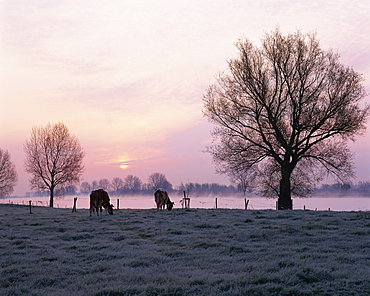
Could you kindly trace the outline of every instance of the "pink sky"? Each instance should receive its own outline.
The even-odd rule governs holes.
[[[89,182],[103,178],[125,177],[131,173],[146,182],[152,172],[164,173],[173,186],[184,182],[215,182],[228,184],[228,178],[216,175],[210,155],[202,152],[211,140],[210,131],[212,127],[202,115],[202,97],[207,87],[215,81],[216,73],[227,69],[226,59],[236,56],[235,42],[241,37],[247,37],[257,44],[265,32],[270,32],[278,25],[283,32],[292,32],[298,29],[308,32],[317,32],[323,48],[332,48],[340,53],[342,63],[364,74],[366,90],[370,92],[370,4],[365,1],[281,1],[214,1],[97,1],[93,0],[25,1],[0,1],[1,24],[0,89],[1,112],[0,123],[0,147],[10,152],[18,170],[19,181],[14,194],[21,195],[28,190],[28,177],[23,168],[23,143],[28,139],[32,126],[63,121],[72,133],[77,136],[86,153],[84,179]],[[353,145],[357,176],[356,181],[370,181],[370,131]],[[119,167],[124,164],[129,166],[124,170]]]

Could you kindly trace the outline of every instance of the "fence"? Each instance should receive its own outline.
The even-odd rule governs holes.
[[[257,198],[227,197],[203,197],[185,198],[171,197],[171,200],[175,202],[175,208],[196,208],[213,209],[218,208],[241,209],[274,209],[274,200],[270,199]],[[134,209],[147,209],[156,208],[154,198],[146,196],[111,196],[110,198],[116,209],[125,209],[129,208]],[[74,196],[66,196],[62,198],[54,198],[54,208],[64,208],[89,209],[89,196],[78,196],[76,201]],[[0,203],[9,204],[28,205],[31,200],[33,206],[49,206],[49,197],[18,197],[14,198],[0,199]]]
[[[276,199],[269,199],[258,197],[249,197],[245,198],[241,197],[190,197],[187,207],[193,208],[214,209],[218,208],[229,209],[249,209],[253,210],[276,209]],[[370,198],[360,197],[333,198],[327,197],[324,198],[316,197],[301,199],[295,197],[293,208],[303,210],[323,210],[344,211],[370,211]],[[116,209],[151,209],[156,207],[153,196],[111,196],[111,203],[114,204]],[[19,197],[15,198],[0,199],[0,203],[7,204],[12,204],[29,205],[30,200],[33,206],[49,206],[49,197]],[[67,208],[72,209],[74,204],[74,196],[66,196],[63,198],[56,198],[54,201],[55,208]],[[89,197],[81,195],[77,198],[76,209],[89,209]],[[175,202],[174,209],[183,208],[182,203],[183,198],[180,196],[171,196],[171,200]]]

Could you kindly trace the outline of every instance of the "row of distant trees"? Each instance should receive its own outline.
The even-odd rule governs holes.
[[[94,190],[102,188],[111,195],[152,195],[157,188],[162,188],[171,193],[177,192],[182,195],[184,194],[188,197],[215,195],[235,195],[241,193],[235,185],[224,185],[216,183],[194,183],[190,182],[186,184],[182,183],[178,186],[174,187],[166,178],[164,174],[158,173],[154,173],[150,175],[147,183],[142,182],[138,176],[129,175],[124,179],[117,177],[112,179],[111,181],[107,179],[101,179],[98,181],[93,181],[90,183],[85,181],[80,184],[79,188],[75,185],[63,187],[56,190],[56,196],[85,194],[89,194]]]
[[[138,176],[129,175],[124,179],[118,177],[114,178],[110,181],[107,179],[101,179],[90,183],[85,181],[81,183],[79,187],[75,185],[66,186],[56,190],[56,196],[76,195],[83,194],[88,195],[92,191],[101,188],[107,191],[111,195],[117,195],[121,196],[128,195],[152,195],[156,188],[163,188],[172,194],[176,193],[182,196],[185,192],[186,197],[211,196],[261,195],[261,193],[250,188],[245,190],[241,188],[241,185],[226,185],[215,183],[182,183],[178,186],[173,187],[167,180],[164,174],[154,173],[149,178],[149,182],[144,184]],[[323,184],[313,189],[313,195],[322,197],[343,196],[370,196],[370,182],[368,182]],[[160,175],[168,184],[152,183],[153,177]],[[45,196],[50,193],[44,192]],[[33,193],[38,195],[44,193]]]
[[[322,196],[370,196],[370,181],[365,181],[367,182],[359,182],[355,184],[351,182],[346,183],[324,184],[319,187],[314,189],[314,191],[315,195]]]
[[[161,173],[155,172],[150,175],[146,184],[138,177],[133,175],[129,175],[123,179],[119,177],[115,177],[110,181],[107,179],[101,179],[98,181],[92,181],[92,183],[86,182],[82,182],[80,186],[80,192],[84,194],[90,193],[92,191],[100,188],[114,194],[137,194],[149,191],[152,191],[157,188],[162,188],[172,192],[173,186],[167,179],[165,175]]]

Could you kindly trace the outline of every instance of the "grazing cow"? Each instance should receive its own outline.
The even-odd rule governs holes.
[[[171,202],[171,201],[166,190],[162,189],[157,189],[154,194],[155,200],[157,207],[157,209],[158,211],[164,209],[165,206],[167,206],[167,209],[170,210],[173,208],[174,202]]]
[[[99,208],[101,213],[102,211],[102,207],[106,208],[106,212],[112,215],[113,215],[113,206],[114,205],[110,204],[110,199],[107,192],[102,189],[97,189],[99,190],[92,191],[90,195],[90,217],[94,211],[95,209],[97,214],[99,217]]]

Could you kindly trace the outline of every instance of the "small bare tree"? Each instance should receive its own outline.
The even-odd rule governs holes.
[[[151,174],[148,179],[148,182],[151,188],[151,189],[162,188],[168,190],[172,190],[172,184],[167,180],[165,175],[161,173],[156,172]]]
[[[239,57],[228,61],[229,73],[221,73],[216,84],[209,87],[204,97],[204,114],[217,126],[213,132],[215,143],[208,148],[218,166],[231,164],[235,167],[243,163],[251,164],[259,174],[255,181],[268,193],[273,193],[278,196],[278,209],[292,209],[292,195],[299,196],[309,193],[315,182],[330,173],[343,182],[354,175],[352,154],[347,145],[347,141],[364,132],[369,112],[369,106],[362,106],[361,101],[366,95],[362,82],[364,78],[352,69],[344,66],[339,61],[339,55],[330,50],[325,52],[320,46],[315,34],[304,34],[298,31],[285,36],[277,29],[270,34],[266,34],[261,47],[257,47],[247,40],[240,40],[237,44]]]
[[[125,178],[124,183],[124,189],[132,193],[138,193],[142,188],[142,182],[139,177],[133,175],[129,175]]]
[[[123,180],[121,178],[117,177],[113,178],[113,179],[111,183],[112,189],[118,194],[121,189],[123,188],[124,184]]]
[[[235,183],[237,186],[238,190],[242,191],[244,196],[245,196],[248,189],[249,188],[251,188],[251,185],[256,176],[256,172],[254,170],[253,166],[249,166],[242,164],[244,165],[231,169],[229,167],[229,170],[225,172],[221,171],[222,172],[230,177],[231,182]]]
[[[106,191],[110,191],[109,190],[111,186],[110,181],[108,179],[104,178],[105,179],[100,179],[98,183],[99,187],[100,188]]]
[[[81,193],[86,194],[90,193],[92,191],[91,189],[91,185],[87,182],[85,181],[81,183],[80,188]]]
[[[15,166],[11,161],[10,159],[10,155],[6,149],[5,151],[0,148],[0,198],[3,197],[10,195],[14,190],[14,188],[18,180],[18,177]]]
[[[56,187],[64,184],[71,185],[78,183],[83,172],[84,168],[82,161],[85,154],[80,145],[79,141],[75,136],[71,135],[68,129],[63,123],[60,122],[53,125],[49,123],[44,127],[34,127],[31,132],[31,136],[29,140],[24,143],[24,150],[26,155],[25,164],[26,171],[31,175],[30,184],[32,189],[45,190],[50,190],[50,207],[53,207],[54,195],[54,191]]]
[[[184,184],[185,183],[181,183],[180,185],[180,189],[185,192],[184,196],[185,198],[189,198],[189,195],[190,197],[192,193],[195,188],[195,186],[193,182],[192,184],[189,180],[188,182]]]
[[[92,180],[91,189],[91,190],[95,190],[99,189],[99,185],[97,181],[95,179],[93,182]]]

